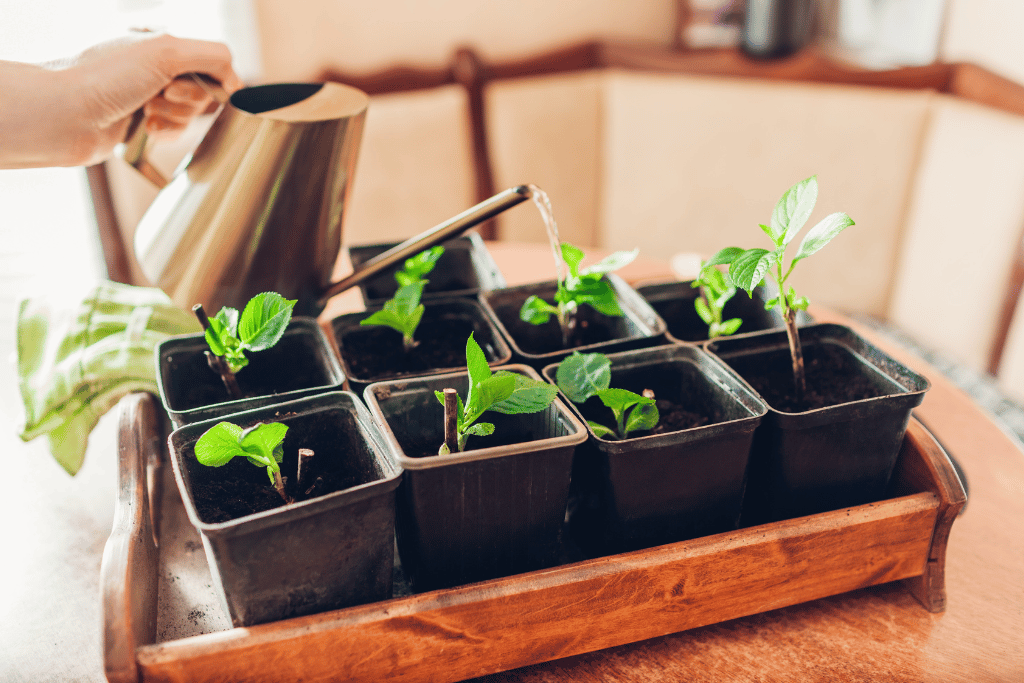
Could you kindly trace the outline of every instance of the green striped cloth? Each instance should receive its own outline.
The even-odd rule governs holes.
[[[126,394],[137,391],[157,392],[154,350],[158,343],[172,335],[199,332],[201,328],[194,316],[173,306],[168,296],[159,289],[130,286],[103,281],[84,296],[61,301],[50,297],[32,298],[21,301],[17,319],[17,360],[20,388],[25,410],[25,423],[20,435],[25,442],[43,435],[48,435],[51,453],[68,473],[75,475],[83,463],[89,434],[102,416]]]

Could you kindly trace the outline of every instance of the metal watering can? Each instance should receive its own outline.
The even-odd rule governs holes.
[[[272,290],[297,301],[295,314],[318,315],[328,298],[420,251],[455,236],[532,196],[526,185],[506,190],[363,264],[356,272],[335,283],[330,278],[341,247],[343,211],[355,168],[368,102],[366,93],[338,83],[297,83],[264,85],[241,89],[229,96],[215,81],[190,73],[222,106],[207,134],[168,182],[147,161],[145,127],[137,113],[121,155],[162,190],[141,220],[135,235],[135,253],[145,276],[185,310],[200,302],[211,312],[225,305],[241,308],[254,294]]]

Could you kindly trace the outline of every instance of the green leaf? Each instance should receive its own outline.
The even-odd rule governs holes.
[[[573,245],[566,243],[561,243],[560,247],[562,256],[569,270],[570,275],[574,277],[579,277],[579,265],[585,255],[583,251]]]
[[[524,302],[519,314],[522,321],[536,325],[545,324],[550,318],[552,314],[557,315],[558,309],[535,295],[531,295]]]
[[[744,249],[737,247],[726,247],[715,254],[706,262],[702,265],[702,273],[715,266],[731,264],[737,257],[744,253]]]
[[[759,226],[765,234],[769,236],[772,241],[777,243],[777,238],[775,234],[770,227],[763,224],[759,224]]]
[[[569,290],[570,299],[578,304],[587,304],[606,316],[621,317],[623,313],[619,305],[613,287],[605,280],[581,280],[579,286],[573,290]]]
[[[469,396],[472,401],[473,388],[491,376],[492,372],[488,364],[486,356],[480,346],[475,340],[472,332],[467,339],[466,348],[465,352],[470,385]]]
[[[703,298],[697,298],[694,302],[696,312],[704,323],[710,325],[714,319],[710,310],[707,304]]]
[[[210,325],[205,331],[204,335],[207,343],[211,350],[215,355],[222,356],[226,355],[226,349],[221,339],[225,335],[223,323],[214,318],[210,320]]]
[[[241,432],[238,439],[240,445],[248,453],[253,453],[273,458],[275,462],[280,462],[283,457],[282,443],[288,431],[288,427],[281,423],[271,422],[273,423],[259,423]]]
[[[583,269],[579,272],[580,276],[598,274],[603,274],[615,271],[627,265],[635,260],[639,253],[639,247],[631,251],[618,251],[608,256],[597,263]]]
[[[739,329],[742,324],[742,319],[738,318],[733,318],[721,323],[719,334],[722,335],[732,335]]]
[[[809,300],[804,296],[800,296],[795,298],[791,304],[791,308],[795,310],[806,310],[809,305]]]
[[[623,413],[627,407],[637,404],[655,404],[654,399],[650,399],[625,389],[617,388],[610,388],[600,391],[597,395],[605,406],[611,409],[618,415]]]
[[[780,301],[780,297],[776,297],[764,303],[764,307],[767,312],[779,305]]]
[[[827,244],[844,229],[855,224],[853,220],[845,213],[837,212],[826,217],[812,228],[803,239],[797,254],[793,259],[794,263],[815,253]]]
[[[787,245],[804,225],[809,217],[816,203],[818,191],[816,175],[797,183],[785,192],[776,205],[771,218],[770,234],[777,245]]]
[[[386,302],[382,308],[361,321],[359,325],[378,325],[390,327],[400,333],[407,339],[412,339],[426,308],[419,303],[426,281],[419,280],[410,284],[399,287],[394,297]]]
[[[491,423],[476,423],[467,429],[464,434],[468,435],[483,436],[488,436],[494,433],[495,429],[494,425]]]
[[[604,355],[600,353],[582,354],[575,350],[572,355],[563,360],[559,365],[556,372],[556,381],[558,388],[562,390],[570,400],[576,403],[582,403],[601,390],[609,388],[611,375],[610,367],[612,362]]]
[[[246,454],[239,443],[239,438],[242,432],[242,428],[228,422],[220,422],[209,429],[200,437],[195,446],[195,454],[198,461],[203,465],[215,467],[223,466],[236,456]]]
[[[528,414],[542,411],[550,405],[557,395],[557,387],[547,382],[530,378],[519,374],[500,371],[495,376],[511,375],[515,382],[513,391],[509,397],[490,406],[489,410],[504,414]]]
[[[451,452],[447,444],[448,443],[442,443],[438,451],[438,455],[442,456],[451,454]]]
[[[510,397],[516,389],[516,376],[507,373],[486,378],[471,388],[465,407],[463,423],[467,428],[471,425],[485,412],[496,404]]]
[[[296,300],[288,300],[275,292],[266,292],[255,295],[246,305],[238,322],[238,336],[241,341],[241,347],[257,351],[265,350],[274,346],[280,339],[289,323]]]
[[[774,253],[763,249],[750,249],[739,255],[730,266],[729,274],[736,286],[745,290],[752,296],[752,290],[762,282],[766,273],[776,262],[776,257]]]
[[[400,285],[408,284],[414,281],[422,279],[433,270],[436,264],[443,254],[445,250],[443,246],[438,245],[424,251],[406,260],[402,271],[397,271],[395,275],[397,280],[399,275],[403,275],[409,282],[402,282],[399,280]]]
[[[587,423],[597,438],[615,438],[615,431],[593,421],[588,420]]]
[[[214,319],[211,319],[211,323],[215,320],[221,323],[227,335],[238,338],[238,331],[239,311],[233,307],[223,306],[217,314]]]
[[[660,415],[653,399],[648,399],[650,403],[641,403],[635,406],[630,412],[627,418],[624,431],[626,435],[634,431],[653,429],[657,425]]]

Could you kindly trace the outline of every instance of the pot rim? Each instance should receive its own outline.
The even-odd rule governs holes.
[[[311,332],[325,351],[326,366],[333,379],[332,383],[275,394],[269,394],[228,400],[187,409],[176,409],[170,405],[163,378],[162,363],[164,349],[181,342],[192,341],[205,344],[205,333],[175,335],[167,338],[157,345],[154,352],[157,372],[157,386],[161,402],[166,412],[186,419],[202,413],[215,406],[233,408],[237,406],[238,410],[232,412],[241,412],[247,404],[270,397],[286,397],[300,392],[319,391],[327,389],[341,389],[346,380],[346,374],[328,338],[316,318],[305,316],[294,316],[283,334],[299,334]]]
[[[391,388],[400,383],[404,388],[429,381],[444,380],[469,376],[467,372],[455,372],[403,380],[375,382],[365,388],[363,394],[364,400],[381,430],[393,456],[403,470],[421,470],[501,457],[565,446],[576,446],[586,441],[589,435],[589,429],[557,396],[552,403],[559,415],[567,419],[576,432],[570,434],[514,444],[481,448],[445,456],[438,455],[415,458],[406,456],[380,407],[375,393],[378,388]],[[527,365],[511,364],[502,366],[501,370],[513,371],[538,380],[542,379],[537,372]]]
[[[376,423],[356,394],[348,391],[334,391],[243,411],[188,424],[172,431],[166,439],[174,476],[191,524],[204,535],[223,537],[241,535],[265,528],[305,518],[340,505],[350,505],[374,496],[386,493],[396,488],[400,482],[402,471],[391,458],[387,446],[381,439]],[[214,425],[230,418],[244,422],[252,421],[257,414],[292,409],[301,414],[303,404],[333,398],[339,399],[343,403],[307,411],[309,413],[332,409],[350,409],[354,412],[358,429],[368,443],[375,461],[381,465],[382,474],[380,478],[314,498],[247,515],[223,522],[211,523],[200,519],[192,498],[191,488],[186,485],[180,461],[181,456],[174,446],[173,439],[191,437],[193,432],[201,434]]]
[[[750,354],[763,353],[778,347],[788,347],[785,329],[753,331],[707,341],[702,346],[704,350],[725,366],[768,406],[769,412],[774,419],[785,421],[791,418],[828,421],[832,414],[849,406],[861,406],[869,408],[882,409],[882,404],[888,403],[897,398],[907,401],[910,408],[923,402],[924,395],[931,387],[930,380],[909,368],[860,335],[850,327],[834,323],[817,323],[800,328],[800,334],[812,335],[815,342],[836,344],[847,350],[862,364],[872,368],[893,383],[899,390],[877,396],[850,401],[799,412],[783,411],[775,408],[758,392],[715,351],[716,345],[756,341],[760,337],[776,337],[784,343],[766,343],[764,348],[753,350]],[[905,384],[856,348],[850,346],[848,339],[858,346],[869,349],[887,364],[898,367],[906,378]]]

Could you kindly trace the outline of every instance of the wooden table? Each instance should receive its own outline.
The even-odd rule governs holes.
[[[947,612],[929,614],[901,584],[889,584],[669,636],[532,666],[479,679],[483,681],[814,681],[818,680],[889,681],[1024,681],[1024,467],[1024,455],[1016,444],[962,392],[925,364],[862,328],[857,330],[930,379],[934,384],[917,413],[963,466],[970,486],[970,503],[953,526],[946,561]],[[5,575],[14,596],[0,602],[0,681],[102,681],[98,577],[100,555],[107,535],[114,494],[114,420],[106,419],[95,432],[84,471],[73,481],[58,473],[39,444],[10,444],[7,473],[18,485],[8,488],[3,510],[15,542]],[[545,247],[498,244],[489,247],[511,285],[548,277],[551,261]],[[630,280],[672,276],[667,263],[642,259],[623,273]],[[324,316],[352,307],[353,296],[333,299]],[[818,320],[846,321],[842,317],[821,309],[813,311]]]

